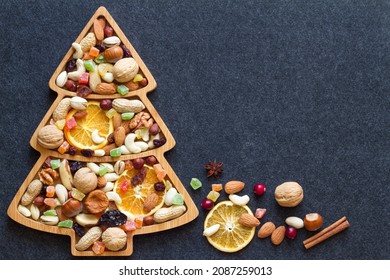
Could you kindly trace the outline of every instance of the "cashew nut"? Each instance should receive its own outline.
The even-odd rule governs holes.
[[[112,191],[113,190],[115,185],[114,184],[113,182],[107,182],[103,189],[102,190],[107,193],[108,192]]]
[[[113,182],[119,179],[119,175],[115,173],[107,173],[103,176],[107,181],[108,182]]]
[[[141,151],[146,151],[149,147],[149,145],[147,143],[140,141],[136,142],[134,142],[135,145],[141,149]]]
[[[99,172],[100,167],[95,163],[91,162],[89,162],[88,164],[87,162],[87,167],[93,172],[96,174],[100,173]]]
[[[141,148],[134,143],[136,136],[134,133],[130,133],[126,136],[125,141],[125,145],[128,150],[132,153],[139,153],[143,150]]]
[[[217,224],[213,225],[207,228],[203,231],[203,236],[210,236],[214,234],[219,230],[220,226],[220,224]]]
[[[107,168],[107,172],[110,173],[114,172],[114,168],[112,164],[108,163],[101,163],[100,165],[101,167],[105,167]]]
[[[93,130],[93,131],[91,135],[92,141],[96,144],[100,144],[104,142],[105,140],[105,138],[100,136],[99,133],[100,132],[97,129]]]
[[[72,43],[72,46],[75,51],[73,55],[73,58],[76,59],[81,59],[83,56],[83,52],[80,44],[76,42]]]
[[[172,200],[174,196],[178,193],[176,189],[174,188],[170,188],[167,192],[165,196],[164,203],[168,206],[172,205]]]
[[[126,147],[127,146],[123,145],[120,147],[121,153],[122,155],[126,155],[131,153],[130,152]]]
[[[229,198],[234,204],[242,206],[246,205],[249,201],[250,199],[248,195],[241,196],[233,194],[232,194],[228,196],[230,197]]]
[[[106,192],[106,195],[109,201],[113,201],[117,204],[121,204],[122,203],[122,199],[120,198],[119,194],[113,191],[108,191],[110,192]]]
[[[76,69],[78,70],[68,73],[68,78],[74,81],[78,81],[81,74],[85,73],[86,71],[86,70],[84,66],[83,60],[79,59],[77,59],[76,64]]]
[[[98,157],[103,157],[105,155],[105,151],[102,149],[97,149],[99,150],[95,150],[95,154],[94,155]]]

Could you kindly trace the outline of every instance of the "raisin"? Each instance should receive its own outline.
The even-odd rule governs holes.
[[[68,152],[70,155],[75,155],[77,152],[77,148],[73,146],[70,146]]]
[[[113,227],[120,226],[126,223],[127,219],[127,216],[117,210],[108,210],[100,217],[99,221],[99,225],[110,227]]]
[[[106,48],[105,47],[103,44],[98,44],[94,46],[98,49],[99,49],[99,52],[102,53],[104,52]]]
[[[66,64],[65,69],[67,72],[71,72],[75,70],[76,70],[76,59],[73,59],[69,60]]]
[[[85,156],[86,157],[92,157],[94,155],[94,151],[90,149],[82,149],[81,152],[81,154]]]
[[[82,163],[78,161],[70,161],[69,163],[70,169],[73,174],[77,172],[76,171],[83,167]]]
[[[81,237],[85,234],[85,230],[84,227],[83,227],[79,224],[75,222],[74,221],[73,228],[76,234],[80,237]]]
[[[159,147],[165,144],[166,142],[166,138],[164,137],[160,138],[162,139],[156,140],[158,139],[153,140],[153,143],[155,147]]]
[[[132,57],[132,55],[130,51],[125,45],[121,45],[121,47],[123,51],[123,56],[124,58],[128,57]]]
[[[48,186],[49,185],[43,185],[42,190],[41,188],[40,195],[41,195],[45,197],[46,195],[46,190]]]
[[[158,182],[154,184],[154,189],[159,192],[161,192],[165,190],[165,186],[164,183],[160,182]]]

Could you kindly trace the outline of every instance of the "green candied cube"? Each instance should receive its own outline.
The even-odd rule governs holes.
[[[50,210],[48,210],[43,213],[43,215],[48,216],[57,216],[57,214],[56,210],[52,209]]]
[[[117,88],[117,92],[122,95],[126,95],[129,91],[129,89],[124,85],[119,85]]]
[[[110,152],[110,156],[112,157],[116,157],[121,156],[121,149],[119,148],[113,148],[115,149],[111,149]]]
[[[177,193],[173,196],[172,200],[172,204],[175,205],[183,205],[184,203],[184,199],[182,195],[178,193]]]
[[[100,166],[99,170],[98,171],[98,175],[100,176],[104,176],[108,171],[108,170],[107,166]]]
[[[89,72],[91,72],[95,71],[96,67],[96,65],[94,61],[92,60],[86,60],[84,61],[84,65],[85,69]]]
[[[58,223],[58,227],[67,228],[72,228],[73,226],[73,221],[71,220],[65,220],[63,221],[62,221]]]
[[[122,120],[126,120],[125,121],[132,119],[134,117],[134,113],[132,112],[125,112],[127,113],[122,113],[121,116]]]
[[[196,178],[192,178],[190,183],[191,187],[195,190],[200,189],[198,188],[202,187],[202,184],[200,180]]]
[[[106,63],[106,62],[105,58],[103,54],[99,54],[95,59],[95,61],[97,64]]]
[[[51,167],[53,170],[59,168],[60,164],[60,159],[54,159],[56,160],[51,160],[50,163]]]

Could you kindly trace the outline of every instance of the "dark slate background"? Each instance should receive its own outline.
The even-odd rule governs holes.
[[[390,1],[315,0],[311,1],[106,1],[13,1],[0,2],[0,46],[1,72],[0,79],[1,107],[0,155],[1,161],[0,192],[2,201],[0,205],[0,259],[72,259],[69,237],[50,234],[23,227],[7,217],[6,211],[10,202],[40,155],[29,146],[30,138],[57,95],[48,88],[48,81],[63,56],[98,7],[104,5],[135,47],[157,81],[158,87],[149,97],[177,141],[176,147],[165,155],[198,206],[216,180],[208,180],[202,166],[210,159],[223,160],[225,172],[220,182],[237,179],[247,183],[246,193],[252,197],[250,208],[264,207],[268,209],[265,219],[281,224],[288,215],[302,216],[309,212],[321,212],[327,225],[346,214],[352,228],[306,252],[301,242],[311,234],[301,230],[297,239],[275,247],[267,240],[254,239],[244,250],[234,254],[225,254],[211,247],[202,235],[205,213],[199,206],[200,214],[196,220],[180,228],[159,233],[135,237],[133,259],[389,259],[389,173]],[[273,198],[274,187],[286,181],[297,181],[304,187],[305,195],[304,203],[293,209],[283,209],[277,206]],[[259,181],[267,185],[266,196],[256,198],[250,194],[252,185]],[[192,177],[200,178],[205,186],[194,192],[188,185]]]

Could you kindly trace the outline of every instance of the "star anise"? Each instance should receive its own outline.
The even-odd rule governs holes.
[[[210,160],[208,164],[204,165],[204,168],[209,171],[208,172],[207,178],[208,177],[214,176],[215,178],[221,175],[223,171],[223,169],[221,168],[223,164],[222,162],[217,163],[217,161],[216,160],[212,161]]]

